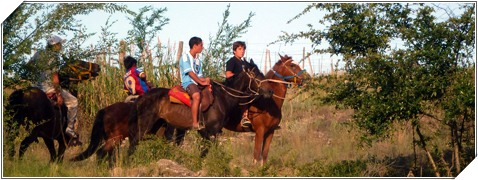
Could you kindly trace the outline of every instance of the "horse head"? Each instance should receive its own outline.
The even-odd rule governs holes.
[[[68,67],[66,71],[66,75],[69,76],[70,80],[77,81],[89,80],[99,75],[99,73],[101,70],[100,66],[98,64],[90,62],[79,60],[69,60],[66,62],[66,66]]]
[[[241,93],[251,97],[258,98],[258,97],[271,98],[273,94],[273,90],[271,86],[270,86],[268,82],[264,82],[265,77],[263,73],[262,74],[256,65],[251,59],[251,63],[247,63],[242,72],[236,75],[232,82],[228,83],[230,87],[241,92]]]
[[[293,60],[292,57],[285,55],[283,56],[279,54],[280,58],[280,60],[273,66],[272,70],[275,75],[285,81],[297,84],[297,85],[301,86],[303,82],[304,77],[303,72],[304,74],[305,70],[301,69],[298,63]]]
[[[258,67],[251,58],[250,61],[248,64],[249,65],[245,67],[245,72],[250,75],[251,79],[253,78],[256,84],[256,87],[254,88],[258,89],[258,94],[265,98],[270,98],[273,96],[274,92],[272,87],[271,87],[269,82],[265,81],[265,77]]]
[[[101,70],[100,65],[90,62],[79,60],[73,60],[65,58],[65,63],[62,67],[59,72],[60,77],[60,83],[62,88],[66,88],[67,89],[75,96],[77,96],[77,84],[80,82],[86,81],[94,78],[99,75],[99,73]]]

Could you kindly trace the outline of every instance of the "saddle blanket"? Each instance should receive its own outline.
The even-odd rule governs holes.
[[[170,102],[174,103],[183,104],[188,105],[186,106],[191,107],[191,100],[189,94],[179,85],[177,85],[170,89],[168,93],[169,96]],[[200,104],[200,108],[202,112],[206,111],[211,105],[213,103],[214,99],[213,95],[212,94],[212,89],[210,85],[209,87],[205,88],[201,91],[201,96],[202,96]]]
[[[184,104],[188,106],[189,107],[191,107],[191,104],[190,97],[186,91],[179,85],[177,85],[170,89],[170,90],[168,93],[169,97],[171,102],[175,103]]]

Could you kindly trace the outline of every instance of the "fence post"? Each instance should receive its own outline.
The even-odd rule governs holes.
[[[302,67],[300,68],[304,69],[305,67],[305,47],[303,47],[303,52],[302,63]],[[300,63],[300,62],[299,61],[299,63]]]
[[[310,57],[309,55],[308,59],[310,70],[311,76],[314,76],[314,73],[310,58]]]
[[[268,49],[266,49],[265,59],[264,64],[264,68],[263,72],[266,73],[267,71],[267,65],[269,62],[269,67],[271,67],[270,54],[270,50]]]
[[[120,41],[119,52],[119,58],[118,58],[120,63],[120,67],[123,67],[124,62],[124,58],[126,50],[126,42],[123,40]]]
[[[183,50],[183,41],[179,41],[178,50],[177,57],[177,61],[176,59],[177,64],[176,69],[177,69],[176,73],[176,77],[179,79],[181,78],[180,74],[179,61],[181,57]]]

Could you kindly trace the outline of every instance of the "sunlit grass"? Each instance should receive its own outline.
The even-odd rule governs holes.
[[[311,98],[311,92],[299,93],[303,89],[293,88],[289,89],[282,110],[283,117],[281,123],[282,129],[276,131],[271,146],[267,164],[263,167],[253,163],[254,133],[237,133],[226,130],[218,137],[218,143],[211,148],[210,153],[204,158],[200,158],[200,147],[203,143],[197,132],[188,132],[184,144],[178,147],[159,138],[141,142],[135,154],[131,157],[127,157],[126,153],[128,145],[128,141],[117,149],[116,161],[114,167],[124,170],[110,169],[107,162],[97,163],[95,155],[86,160],[79,162],[69,162],[68,159],[83,151],[89,143],[91,131],[95,116],[98,110],[116,102],[123,101],[126,95],[123,89],[123,80],[124,68],[103,66],[100,75],[93,80],[84,82],[79,85],[79,130],[84,146],[68,148],[62,163],[49,163],[49,154],[43,140],[39,139],[39,143],[33,143],[28,149],[23,160],[14,159],[10,160],[4,153],[3,162],[3,176],[8,177],[89,177],[132,176],[135,172],[127,172],[123,169],[130,169],[142,166],[146,166],[161,159],[170,159],[194,172],[205,171],[205,176],[222,177],[268,177],[277,176],[282,177],[311,176],[315,175],[326,176],[340,176],[340,171],[345,176],[349,175],[368,176],[406,176],[406,172],[395,170],[397,165],[404,169],[410,168],[414,162],[409,160],[404,163],[398,161],[402,158],[413,156],[413,131],[410,124],[394,124],[395,130],[388,139],[374,143],[369,146],[359,146],[359,132],[352,124],[352,110],[338,110],[332,105],[325,104],[317,98]],[[157,87],[171,87],[179,83],[179,79],[175,76],[176,70],[175,51],[156,57],[153,61],[161,64],[144,63],[144,67],[150,81]],[[442,137],[446,136],[437,128],[424,129],[424,132]],[[422,151],[418,150],[417,155],[422,168],[426,168],[426,161]],[[438,148],[448,148],[444,141],[432,141],[431,146]],[[17,152],[20,141],[27,135],[24,130],[15,140]],[[313,91],[315,97],[322,97],[326,95],[320,87]],[[312,80],[324,83],[334,83],[323,78]],[[95,63],[104,64],[102,59],[97,59]],[[353,169],[361,172],[347,172],[346,169]]]

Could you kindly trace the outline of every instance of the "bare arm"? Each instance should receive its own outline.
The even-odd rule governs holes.
[[[57,72],[54,72],[52,75],[52,81],[53,85],[55,88],[55,92],[57,95],[57,104],[59,105],[63,104],[63,99],[61,95],[61,89],[60,85],[59,76]]]
[[[233,75],[235,74],[230,71],[226,71],[226,78],[231,78],[229,77],[235,76]]]
[[[195,73],[191,71],[192,72],[188,72],[188,75],[196,82],[201,85],[206,86],[210,84],[210,82],[209,78],[199,78]]]

